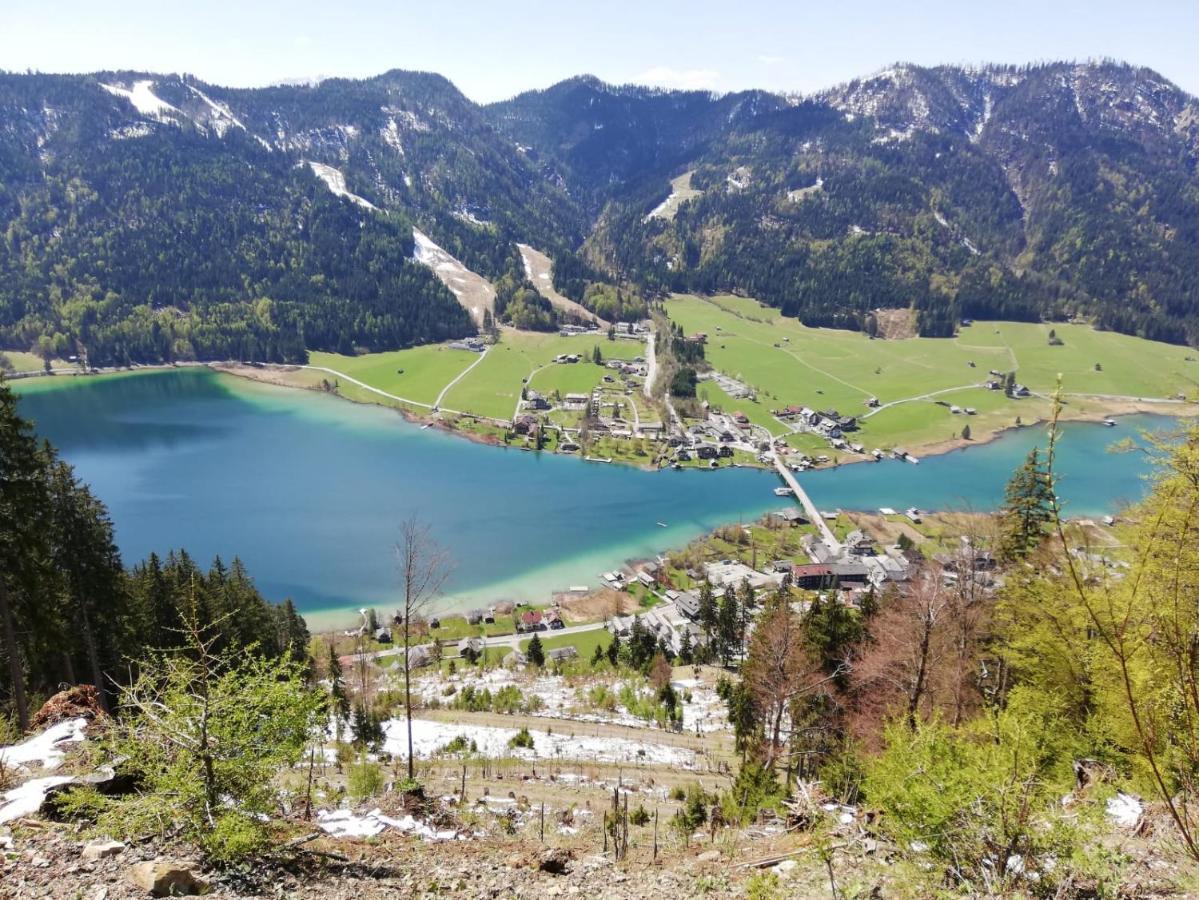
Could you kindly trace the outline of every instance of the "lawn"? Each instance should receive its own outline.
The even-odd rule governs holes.
[[[603,370],[586,361],[571,365],[556,365],[551,362],[559,354],[577,353],[586,357],[598,343],[605,358],[633,358],[645,351],[642,342],[611,341],[593,336],[563,337],[557,334],[526,332],[504,329],[500,342],[491,349],[486,358],[449,392],[443,402],[446,407],[498,419],[510,419],[515,412],[523,381],[545,365],[552,367],[537,374],[532,386],[547,394],[557,387],[562,392],[585,392],[602,378]],[[563,390],[558,384],[574,384],[572,390]]]
[[[39,372],[44,370],[44,361],[38,354],[20,351],[5,350],[0,352],[0,356],[6,357],[12,372]],[[64,371],[77,370],[79,366],[60,359],[55,359],[50,362],[55,371]]]
[[[1178,394],[1199,397],[1199,363],[1194,350],[1096,330],[1084,325],[976,322],[953,339],[873,340],[861,333],[807,327],[749,299],[723,296],[706,298],[678,295],[667,302],[667,313],[689,333],[707,333],[706,357],[714,367],[756,389],[759,404],[730,400],[713,385],[701,385],[712,403],[741,410],[753,421],[782,434],[782,427],[769,418],[769,409],[794,404],[862,416],[867,398],[876,397],[884,404],[899,400],[910,401],[876,412],[851,439],[870,446],[915,445],[956,437],[968,422],[975,436],[1013,425],[1018,416],[1028,423],[1048,413],[1048,403],[1038,397],[1015,399],[977,387],[995,372],[1015,371],[1017,379],[1039,394],[1053,392],[1060,372],[1068,402],[1073,409],[1098,411],[1103,401],[1088,396],[1171,398]],[[978,409],[976,417],[954,416],[937,401]],[[1063,343],[1050,345],[1050,328]]]
[[[555,636],[552,631],[540,632],[539,636],[547,655],[550,650],[566,646],[574,646],[578,652],[580,659],[585,662],[590,661],[596,646],[601,646],[606,649],[612,639],[611,634],[603,628],[571,635],[563,635]],[[527,651],[528,639],[521,642],[521,652]]]

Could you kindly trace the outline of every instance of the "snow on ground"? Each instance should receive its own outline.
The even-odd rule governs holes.
[[[529,729],[534,745],[532,749],[508,747],[508,741],[517,734],[518,729],[448,723],[415,718],[412,723],[414,754],[420,758],[434,755],[453,739],[459,737],[474,741],[480,755],[491,758],[514,757],[525,759],[556,759],[606,763],[642,763],[693,769],[697,766],[696,753],[689,749],[627,738],[574,735]],[[394,756],[405,757],[407,753],[406,723],[401,720],[389,720],[384,727],[386,738],[384,750]]]
[[[1135,828],[1141,820],[1143,813],[1143,806],[1139,798],[1119,791],[1116,796],[1109,799],[1106,805],[1107,816],[1119,826],[1125,828]]]
[[[81,717],[60,722],[19,744],[0,748],[0,763],[8,767],[16,766],[25,771],[31,771],[30,763],[37,763],[43,770],[54,770],[62,763],[65,753],[62,744],[79,742],[83,740],[87,721]]]
[[[507,669],[495,669],[484,671],[460,669],[454,676],[425,676],[414,682],[414,690],[425,704],[437,701],[448,705],[466,687],[495,692],[507,686],[516,686],[525,698],[536,697],[541,707],[528,713],[533,716],[568,720],[587,723],[600,723],[639,728],[656,728],[653,723],[633,715],[621,706],[611,710],[595,707],[585,700],[588,689],[602,683],[593,679],[577,687],[565,676],[543,675],[529,678]],[[695,679],[683,679],[672,683],[683,705],[683,731],[690,734],[715,732],[728,728],[725,704],[710,687]],[[618,694],[625,680],[603,682],[614,694]],[[452,684],[454,694],[446,694],[445,689]],[[684,696],[689,693],[691,702],[684,702]]]
[[[132,90],[115,85],[101,84],[103,88],[113,95],[127,99],[141,114],[156,118],[160,118],[169,114],[183,115],[177,108],[157,97],[152,91],[153,81],[149,80],[142,80],[134,83]]]
[[[384,142],[396,150],[399,155],[404,156],[405,154],[396,120],[394,117],[388,119],[387,125],[380,129],[380,134]]]
[[[220,138],[232,127],[245,130],[245,126],[232,112],[226,104],[215,101],[194,86],[188,85],[189,89],[196,95],[209,107],[211,115],[211,126]]]
[[[55,786],[73,781],[72,776],[50,776],[42,778],[33,779],[3,794],[3,803],[0,803],[0,824],[6,823],[38,811],[48,790]]]
[[[377,808],[364,814],[358,815],[349,810],[321,811],[317,812],[317,826],[333,837],[342,838],[373,837],[390,828],[431,841],[452,840],[460,836],[453,830],[437,831],[427,824],[414,819],[411,815],[406,815],[400,820],[385,815]]]
[[[345,197],[361,207],[377,211],[377,207],[366,199],[349,191],[347,187],[345,176],[338,170],[331,166],[313,161],[307,161],[314,174],[324,182],[331,192],[340,197]]]
[[[471,270],[429,238],[426,234],[414,228],[414,260],[430,268],[479,324],[483,321],[484,310],[494,309],[495,290],[487,280]]]

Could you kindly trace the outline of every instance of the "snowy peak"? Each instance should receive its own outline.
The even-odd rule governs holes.
[[[1068,118],[1089,131],[1118,132],[1141,140],[1182,136],[1195,151],[1199,109],[1194,100],[1154,71],[1111,62],[1059,63],[1024,67],[1000,66],[927,68],[903,63],[821,93],[815,98],[841,111],[848,118],[871,119],[882,141],[900,139],[919,133],[961,135],[975,142],[983,140],[998,120],[1006,120],[1006,130],[1020,132],[1028,130],[1014,120],[1047,115]]]

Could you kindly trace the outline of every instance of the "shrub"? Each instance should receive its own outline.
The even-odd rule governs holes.
[[[326,696],[307,686],[305,664],[289,659],[269,659],[243,650],[214,653],[211,642],[193,626],[185,649],[142,661],[137,679],[122,692],[123,715],[114,721],[102,749],[110,757],[125,757],[125,769],[140,782],[141,790],[127,797],[105,798],[96,824],[107,833],[133,838],[165,834],[195,844],[214,862],[226,863],[257,854],[267,847],[271,820],[282,804],[276,775],[299,762],[311,740],[327,723]]]
[[[638,827],[644,827],[650,820],[650,814],[643,804],[639,804],[636,808],[630,812],[629,817],[630,823]]]
[[[458,753],[478,753],[477,743],[472,739],[468,739],[465,735],[458,735],[449,741],[442,749],[443,752],[451,754]]]
[[[351,798],[357,801],[376,796],[382,792],[384,785],[384,775],[380,765],[363,757],[360,760],[350,765],[347,770],[347,791]]]
[[[508,744],[509,748],[516,749],[520,748],[525,749],[534,749],[534,740],[527,727],[524,727],[509,739]]]

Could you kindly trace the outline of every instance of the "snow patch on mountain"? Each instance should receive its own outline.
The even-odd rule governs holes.
[[[400,138],[399,129],[398,125],[394,117],[388,119],[387,125],[380,129],[380,135],[384,142],[393,148],[401,156],[405,155],[404,147]]]
[[[486,279],[471,270],[418,229],[413,228],[414,246],[413,260],[430,268],[474,319],[476,323],[481,325],[486,311],[494,311],[495,289]]]
[[[152,90],[154,84],[153,80],[140,80],[134,83],[131,90],[118,85],[100,84],[103,88],[111,94],[127,100],[143,115],[159,119],[171,115],[183,115],[178,109],[155,95]]]
[[[308,161],[309,166],[314,174],[324,182],[331,192],[338,196],[343,197],[364,208],[378,211],[378,207],[362,197],[349,191],[347,187],[345,176],[338,170],[328,165],[313,161]]]
[[[223,137],[226,132],[231,128],[246,130],[244,124],[235,116],[227,105],[214,100],[194,86],[189,84],[188,89],[202,100],[210,110],[209,124],[219,137]]]

